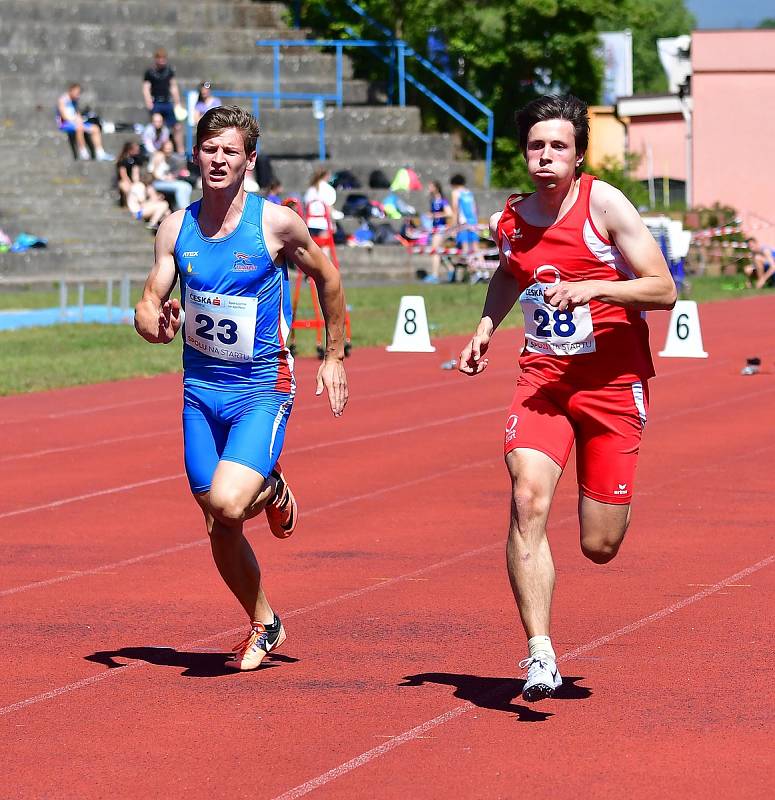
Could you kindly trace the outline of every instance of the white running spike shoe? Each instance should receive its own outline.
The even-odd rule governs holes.
[[[523,699],[529,702],[534,702],[552,696],[556,690],[562,685],[562,679],[554,659],[549,654],[540,653],[535,656],[529,657],[518,663],[520,669],[527,669],[527,676],[522,693]]]

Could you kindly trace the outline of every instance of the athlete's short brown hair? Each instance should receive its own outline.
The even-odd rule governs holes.
[[[242,133],[246,153],[249,157],[255,150],[257,141],[260,135],[259,123],[252,114],[236,106],[221,106],[212,108],[203,114],[197,125],[196,134],[196,146],[199,147],[204,140],[229,128],[236,128]]]
[[[523,153],[526,153],[528,133],[535,123],[556,119],[568,120],[573,125],[576,150],[579,155],[587,152],[589,141],[589,122],[587,108],[587,104],[572,94],[564,95],[546,95],[533,100],[516,113],[515,117],[520,147]]]

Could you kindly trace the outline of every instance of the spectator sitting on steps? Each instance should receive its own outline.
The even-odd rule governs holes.
[[[156,231],[161,221],[171,213],[169,205],[165,197],[151,186],[152,176],[144,176],[141,180],[134,184],[127,198],[127,206],[132,216],[136,219],[147,221],[146,228]]]
[[[168,62],[166,50],[160,47],[154,54],[154,63],[144,74],[142,89],[145,105],[152,117],[156,112],[161,114],[174,139],[175,149],[179,152],[184,152],[182,127],[176,118],[176,108],[181,107],[180,96],[174,70]]]
[[[278,180],[273,180],[266,189],[265,196],[268,201],[280,205],[282,204],[282,200],[283,184]]]
[[[101,130],[97,124],[85,121],[79,111],[78,104],[82,91],[82,86],[78,82],[70,84],[67,92],[60,96],[57,102],[57,121],[59,129],[69,134],[74,134],[78,156],[80,160],[89,160],[91,155],[86,143],[86,136],[88,135],[93,146],[96,161],[113,161],[114,157],[106,152],[103,147]]]
[[[134,185],[140,182],[140,171],[143,161],[140,146],[136,141],[126,141],[118,158],[116,167],[117,175],[117,185],[120,196],[120,206],[128,206],[128,198]]]
[[[190,202],[193,188],[190,182],[182,178],[189,175],[186,165],[185,157],[175,154],[171,140],[167,140],[162,144],[161,149],[154,153],[149,165],[149,169],[154,179],[153,186],[160,193],[174,193],[175,201],[175,210],[187,208]]]
[[[221,99],[211,94],[211,82],[205,81],[200,84],[198,100],[194,109],[192,123],[195,127],[198,124],[199,120],[204,113],[214,107],[220,107],[222,104]]]
[[[743,271],[746,276],[746,286],[750,289],[754,284],[756,289],[761,289],[765,287],[770,279],[775,273],[775,252],[771,249],[760,244],[757,239],[753,237],[749,237],[747,243],[750,249],[751,257],[751,264],[743,268]],[[754,283],[754,276],[756,279]]]
[[[170,132],[164,121],[163,116],[157,112],[152,115],[150,123],[144,128],[142,136],[142,144],[147,156],[152,157],[154,153],[160,150],[165,142],[170,140]]]

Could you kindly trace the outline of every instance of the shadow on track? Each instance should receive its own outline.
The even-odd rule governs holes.
[[[182,676],[204,678],[231,675],[239,675],[240,671],[226,666],[226,661],[231,655],[227,653],[199,651],[179,651],[169,647],[137,646],[105,651],[99,651],[85,657],[86,660],[101,664],[111,669],[120,668],[127,665],[118,662],[114,659],[141,660],[153,665],[183,668]],[[296,663],[299,659],[276,653],[270,653],[256,672],[278,666],[280,662],[287,663]]]
[[[521,695],[525,680],[512,678],[485,677],[465,674],[443,673],[422,673],[405,677],[401,687],[416,687],[432,683],[455,687],[454,696],[479,707],[515,714],[520,722],[542,722],[553,716],[551,712],[540,710],[535,706],[521,705],[511,702]],[[575,684],[583,677],[564,676],[562,687],[556,691],[553,700],[581,700],[590,697],[592,693],[589,689]]]

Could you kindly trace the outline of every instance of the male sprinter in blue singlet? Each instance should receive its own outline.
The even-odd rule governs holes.
[[[265,511],[273,535],[284,539],[293,532],[298,516],[296,501],[277,461],[295,393],[292,357],[286,345],[291,319],[287,261],[291,260],[316,283],[326,327],[326,353],[317,377],[317,395],[326,389],[333,414],[340,417],[348,399],[347,381],[343,365],[345,300],[338,272],[313,241],[302,219],[293,211],[243,191],[244,172],[254,167],[259,127],[253,116],[236,107],[218,107],[204,113],[197,126],[194,155],[202,171],[203,199],[171,215],[162,224],[156,236],[155,263],[135,311],[135,327],[141,336],[151,343],[169,343],[184,324],[184,393],[183,426],[186,471],[192,492],[204,513],[214,559],[223,579],[250,617],[251,629],[245,640],[235,647],[230,665],[243,670],[257,669],[266,654],[286,640],[283,625],[264,594],[259,566],[243,531],[245,521]],[[169,294],[180,276],[183,308]]]

